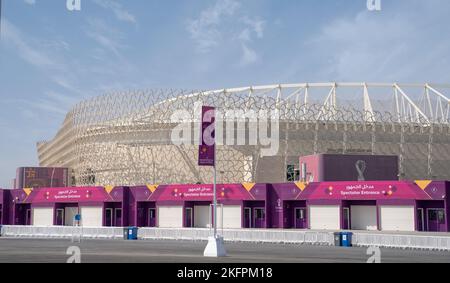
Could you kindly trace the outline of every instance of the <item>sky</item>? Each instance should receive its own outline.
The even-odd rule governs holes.
[[[114,91],[161,88],[204,90],[268,84],[312,82],[379,82],[450,83],[450,0],[381,0],[381,11],[369,11],[366,0],[103,0],[81,0],[81,11],[68,11],[65,0],[3,0],[0,45],[0,187],[10,188],[17,167],[38,165],[35,142],[52,139],[67,113],[77,102]]]

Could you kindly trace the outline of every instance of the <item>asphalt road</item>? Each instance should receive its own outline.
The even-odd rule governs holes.
[[[70,256],[65,253],[70,246],[79,246],[81,253],[81,263],[88,263],[339,263],[365,263],[369,257],[365,248],[351,248],[270,244],[230,243],[225,244],[229,257],[218,259],[204,258],[202,255],[206,242],[170,241],[156,241],[86,240],[81,243],[73,243],[69,240],[10,239],[0,237],[0,263],[65,263]],[[381,249],[381,263],[441,263],[439,262],[450,263],[450,252],[419,251],[388,249]]]

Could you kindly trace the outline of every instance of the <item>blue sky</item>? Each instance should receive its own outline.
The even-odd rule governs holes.
[[[0,187],[9,187],[17,166],[37,165],[35,143],[40,140],[51,139],[64,119],[65,113],[78,101],[103,94],[110,91],[149,88],[205,89],[281,83],[337,81],[405,82],[427,82],[450,83],[450,0],[382,0],[382,11],[372,13],[366,9],[366,0],[117,0],[81,0],[82,11],[67,11],[65,0],[3,0],[0,52]]]

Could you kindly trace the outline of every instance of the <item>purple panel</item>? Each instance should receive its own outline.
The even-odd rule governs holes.
[[[203,106],[202,109],[202,114],[201,119],[202,127],[200,135],[200,141],[198,157],[198,166],[215,166],[215,128],[214,130],[215,124],[215,108]],[[212,138],[212,140],[207,140],[207,138]]]
[[[123,204],[120,202],[105,202],[107,203],[103,203],[104,208],[103,212],[104,226],[121,227],[126,226],[124,223],[124,217]],[[109,210],[111,214],[107,216],[107,210]]]
[[[330,200],[324,199],[322,200],[307,200],[307,204],[308,206],[315,205],[342,205],[342,201],[340,200]]]
[[[424,191],[433,199],[438,200],[442,200],[446,198],[447,196],[446,186],[446,182],[433,182],[427,186]]]
[[[450,197],[450,182],[447,182],[445,183],[446,187],[446,197],[445,201],[446,219],[446,232],[450,232]]]
[[[306,164],[308,173],[310,173],[306,181],[310,181],[308,178],[313,177],[314,182],[335,181],[381,181],[398,180],[398,157],[396,156],[353,155],[343,155],[323,154],[314,156],[302,157],[299,161]]]
[[[413,199],[407,200],[409,199],[402,199],[404,200],[398,199],[388,199],[386,200],[377,200],[377,205],[380,206],[384,205],[403,206],[414,206],[416,205],[416,201]]]
[[[137,206],[136,222],[135,226],[140,227],[155,227],[156,225],[156,203],[154,202],[138,202],[136,208]],[[154,210],[153,211],[151,217],[150,216],[150,209]]]

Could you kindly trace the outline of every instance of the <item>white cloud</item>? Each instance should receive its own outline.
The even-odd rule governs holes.
[[[88,19],[87,24],[88,22],[88,27],[86,31],[86,35],[95,41],[103,48],[112,52],[116,57],[121,57],[120,50],[125,46],[121,44],[122,33],[121,33],[105,23],[103,20],[95,18],[96,19]]]
[[[214,47],[218,45],[222,34],[220,30],[220,25],[225,17],[229,17],[234,15],[241,5],[240,3],[234,0],[218,0],[214,5],[202,11],[198,19],[190,20],[187,28],[192,38],[197,44],[198,51],[203,52],[208,52]]]
[[[128,23],[137,24],[137,21],[135,16],[128,11],[123,8],[122,4],[119,3],[114,0],[94,0],[94,4],[95,3],[105,9],[107,9],[111,10],[119,21],[128,22]]]
[[[252,64],[258,61],[258,57],[259,58],[255,50],[254,50],[250,48],[245,44],[242,44],[242,56],[239,65],[242,67]]]
[[[202,54],[221,50],[227,52],[232,52],[237,50],[240,54],[240,60],[237,65],[241,67],[247,66],[256,62],[259,60],[259,55],[255,48],[252,46],[256,40],[264,39],[265,21],[255,16],[250,16],[243,8],[241,2],[234,0],[217,0],[214,4],[201,11],[198,18],[188,21],[187,29],[191,37],[194,41],[198,52]],[[230,43],[236,47],[230,49]]]
[[[25,3],[31,5],[35,5],[36,4],[36,0],[24,0]]]
[[[65,95],[51,91],[45,92],[46,99],[40,98],[38,94],[31,99],[22,101],[21,100],[15,101],[17,105],[27,105],[28,107],[48,112],[59,115],[64,115],[67,110],[72,106],[82,93],[77,82],[77,76],[73,74],[79,71],[66,55],[71,49],[69,42],[61,40],[55,40],[39,39],[31,35],[24,32],[4,17],[2,20],[2,45],[14,51],[23,61],[36,68],[40,74],[49,78],[55,85],[49,85],[48,87],[55,87],[59,89],[64,89]]]
[[[256,34],[257,38],[262,39],[264,36],[265,21],[262,20],[258,18],[250,18],[247,16],[246,16],[242,18],[243,23],[250,27],[255,34]]]
[[[307,46],[320,62],[319,76],[331,77],[339,81],[352,81],[356,80],[377,81],[423,82],[428,81],[447,82],[450,78],[448,73],[441,70],[448,70],[450,38],[444,35],[450,31],[448,25],[441,25],[450,10],[450,2],[441,2],[438,9],[435,1],[413,1],[395,6],[386,6],[383,11],[378,13],[363,11],[351,18],[342,18],[334,20],[325,25],[318,36],[309,42]],[[323,65],[323,61],[329,62]]]
[[[43,68],[59,68],[58,64],[50,55],[43,51],[38,49],[39,42],[31,38],[26,36],[13,24],[6,19],[4,17],[2,20],[2,41],[6,43],[9,46],[15,49],[19,56],[24,60],[30,64],[36,67]]]

